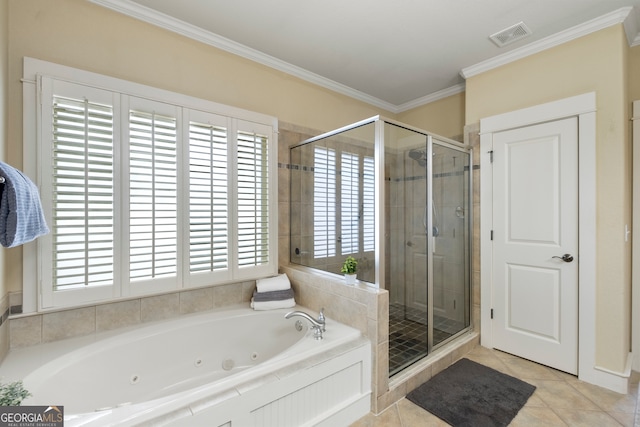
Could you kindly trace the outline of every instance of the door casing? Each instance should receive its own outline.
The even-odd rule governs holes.
[[[595,356],[596,352],[595,332],[596,274],[596,96],[595,91],[567,98],[489,117],[480,120],[480,206],[481,298],[480,314],[481,324],[481,345],[493,349],[493,342],[491,328],[491,314],[493,289],[491,228],[493,213],[493,177],[490,155],[492,148],[493,133],[530,125],[572,117],[578,117],[579,211],[579,247],[580,261],[578,275],[579,279],[578,359],[578,376],[581,380],[625,394],[628,386],[628,378],[596,366]]]

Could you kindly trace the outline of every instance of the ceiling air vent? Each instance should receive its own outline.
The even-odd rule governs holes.
[[[526,37],[532,34],[531,30],[523,22],[518,23],[494,34],[488,37],[499,47],[503,47],[509,44],[513,43]]]

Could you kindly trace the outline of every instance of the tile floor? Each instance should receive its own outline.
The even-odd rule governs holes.
[[[392,375],[398,372],[423,357],[427,351],[427,327],[425,323],[426,313],[419,310],[405,307],[399,304],[391,304],[389,310],[389,369]],[[465,327],[463,324],[435,315],[434,320],[433,340],[434,345],[441,343]]]
[[[624,395],[582,382],[575,377],[561,372],[499,351],[477,347],[464,357],[523,380],[538,387],[534,393],[509,426],[521,427],[538,426],[542,427],[563,426],[605,427],[610,426],[640,427],[640,414],[636,415],[638,394],[638,377],[634,374],[628,395]],[[352,427],[446,427],[448,424],[404,398],[377,416],[369,414],[350,426]]]

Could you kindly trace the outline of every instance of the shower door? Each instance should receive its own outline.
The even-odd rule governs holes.
[[[432,345],[436,346],[470,325],[470,303],[469,299],[470,279],[469,263],[470,245],[469,196],[470,152],[446,145],[434,138],[432,152],[432,228],[433,278],[433,309],[432,313],[433,337]]]
[[[389,330],[389,372],[391,376],[419,360],[469,326],[470,248],[469,193],[470,183],[470,152],[424,133],[385,123],[385,169],[387,184],[387,225],[388,245],[387,256],[388,274],[386,286],[390,294]]]
[[[389,322],[389,364],[390,376],[400,371],[428,354],[429,346],[428,310],[429,306],[428,278],[429,242],[428,224],[429,218],[427,190],[429,186],[427,145],[428,139],[427,135],[406,128],[385,123],[385,169],[387,177],[388,212],[387,225],[387,256],[388,274],[386,286],[390,293]]]

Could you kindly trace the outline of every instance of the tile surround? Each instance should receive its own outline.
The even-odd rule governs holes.
[[[124,301],[96,306],[96,332],[100,332],[114,329],[136,325],[142,323],[140,307],[141,303],[139,299],[134,300]]]
[[[246,281],[231,284],[195,289],[142,298],[121,301],[74,309],[37,314],[12,316],[7,323],[7,348],[20,348],[58,340],[101,332],[208,310],[249,301],[255,285],[255,281]],[[0,325],[0,352],[2,344],[3,325]]]
[[[96,307],[87,307],[77,309],[52,313],[42,316],[42,342],[45,343],[78,336],[87,335],[96,331]]]

